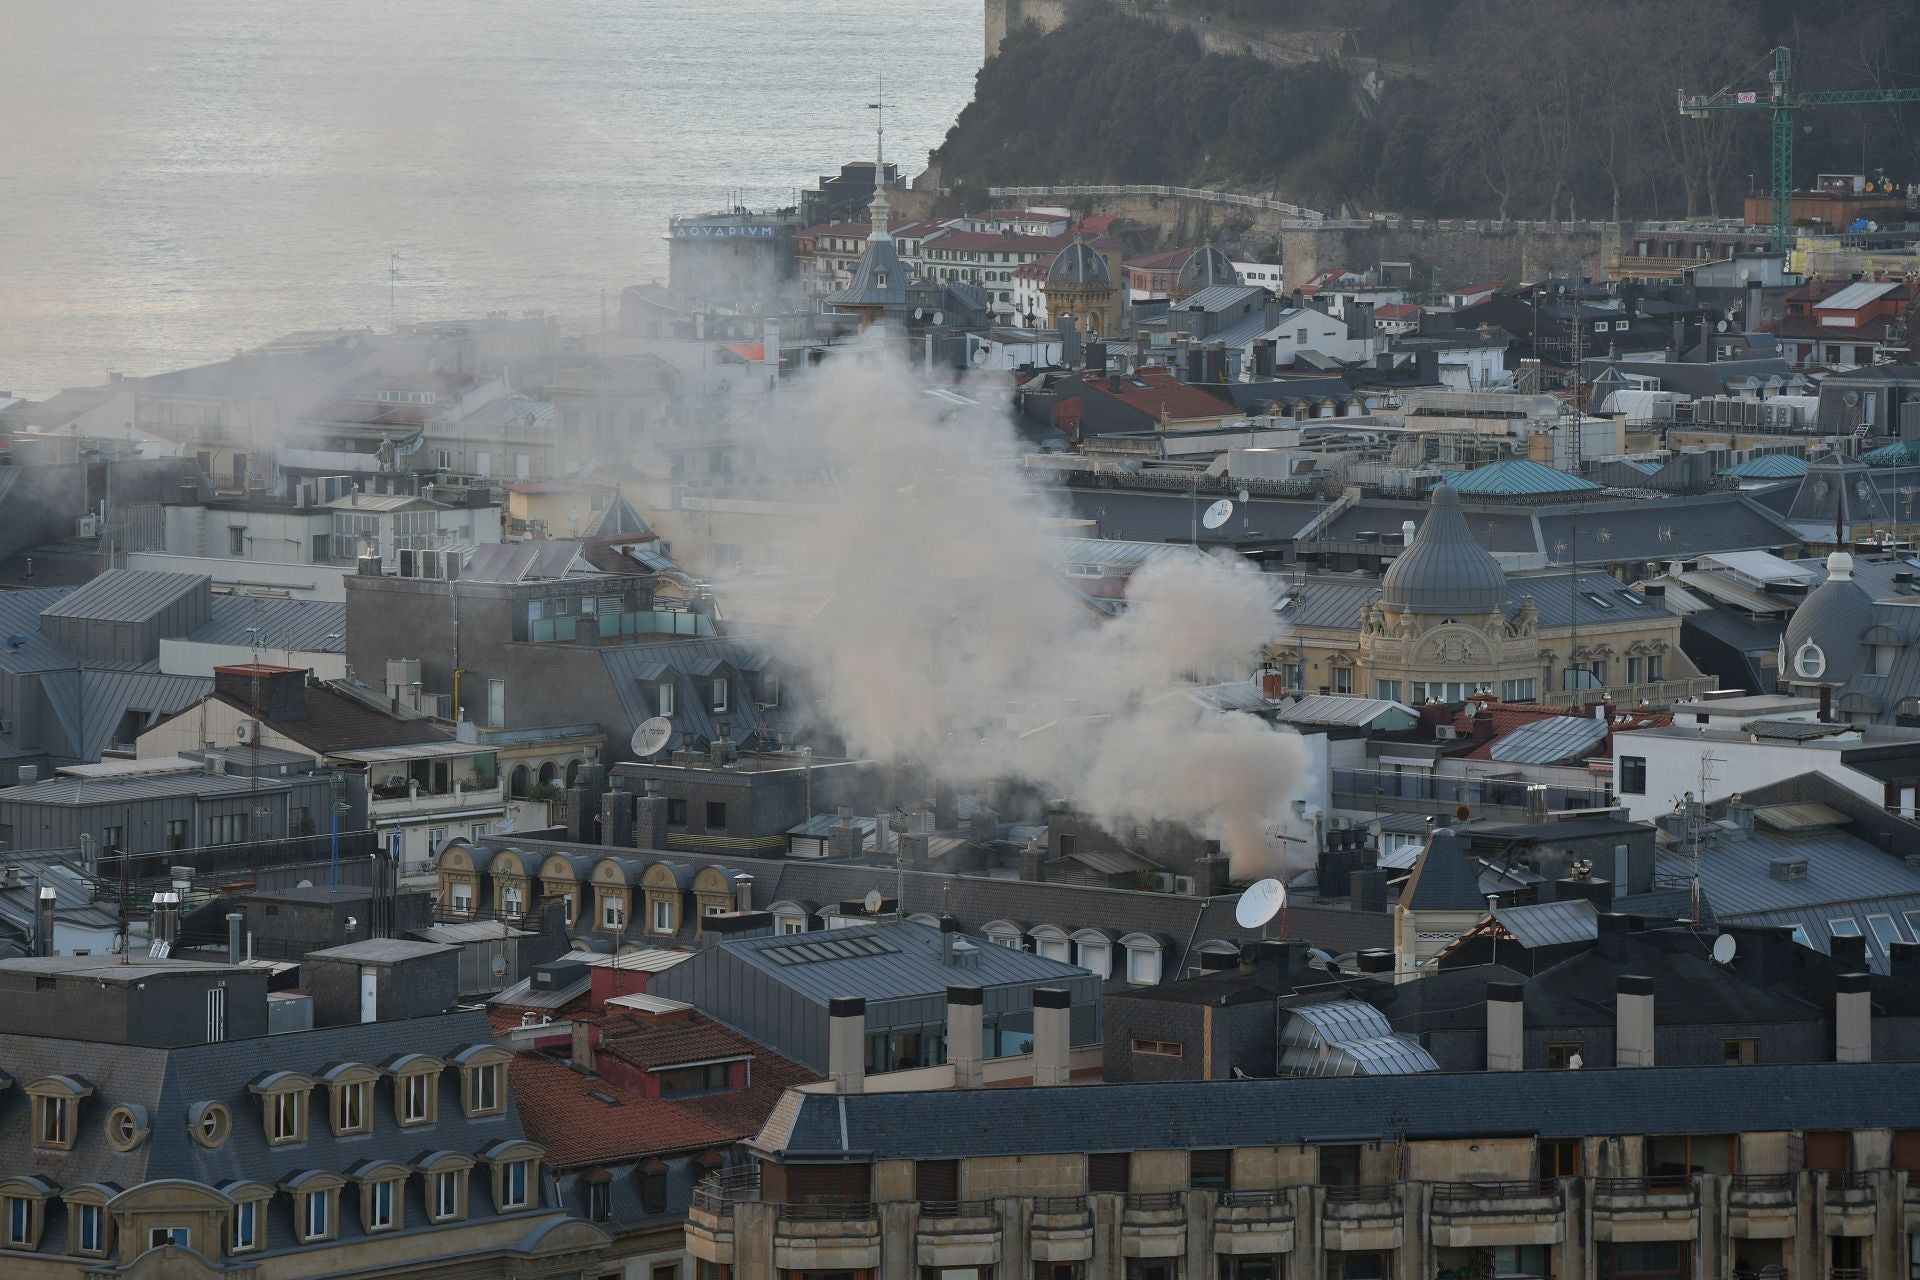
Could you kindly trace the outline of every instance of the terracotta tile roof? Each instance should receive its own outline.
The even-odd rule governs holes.
[[[303,691],[307,717],[302,720],[283,720],[260,716],[261,722],[285,737],[318,754],[453,740],[452,735],[425,719],[402,720],[361,703],[356,699],[327,687],[307,685]],[[214,692],[213,697],[244,712],[251,709],[246,701],[227,692]]]
[[[1146,367],[1118,379],[1118,390],[1114,390],[1112,378],[1092,377],[1082,379],[1085,392],[1121,402],[1158,418],[1163,414],[1175,421],[1232,416],[1238,412],[1235,406],[1178,380],[1165,368]]]
[[[600,1052],[618,1058],[641,1070],[657,1070],[685,1064],[756,1055],[759,1047],[741,1034],[721,1024],[695,1016],[689,1021],[658,1023],[626,1014],[603,1019]]]
[[[577,1073],[566,1065],[537,1054],[519,1053],[509,1066],[509,1080],[529,1139],[542,1145],[552,1166],[563,1168],[725,1145],[739,1136],[703,1117],[684,1101],[651,1100],[638,1097],[602,1079]]]
[[[1128,268],[1136,268],[1144,270],[1178,270],[1194,251],[1190,249],[1175,249],[1140,258],[1127,260],[1123,265]]]

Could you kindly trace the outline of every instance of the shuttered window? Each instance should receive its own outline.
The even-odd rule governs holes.
[[[959,1164],[953,1160],[919,1161],[915,1164],[915,1198],[923,1203],[950,1203],[959,1201]]]
[[[1807,1133],[1804,1137],[1804,1168],[1840,1172],[1849,1169],[1849,1133],[1838,1132]]]
[[[1088,1155],[1088,1193],[1113,1193],[1124,1194],[1130,1190],[1130,1152],[1114,1153],[1096,1153]]]
[[[1912,1172],[1920,1172],[1920,1130],[1899,1130],[1894,1135],[1892,1149],[1892,1168]]]
[[[1194,1188],[1225,1190],[1230,1188],[1232,1150],[1228,1149],[1214,1150],[1195,1150],[1190,1153],[1190,1186]]]
[[[792,1203],[867,1203],[870,1198],[870,1166],[866,1164],[790,1166],[787,1171],[787,1191]]]

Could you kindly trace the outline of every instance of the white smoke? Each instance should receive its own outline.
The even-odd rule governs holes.
[[[872,760],[910,762],[962,787],[1020,779],[1070,803],[1116,834],[1166,821],[1222,842],[1239,877],[1286,871],[1268,831],[1291,824],[1290,801],[1302,792],[1309,758],[1297,736],[1248,715],[1204,709],[1180,689],[1193,681],[1246,680],[1280,629],[1261,575],[1238,557],[1168,557],[1132,575],[1125,611],[1109,619],[1088,608],[1037,544],[1052,514],[1045,490],[1026,482],[1011,461],[1021,451],[1004,418],[1004,391],[977,379],[963,390],[990,403],[958,412],[892,359],[869,344],[820,368],[769,402],[761,470],[838,473],[842,491],[821,520],[797,523],[781,557],[786,568],[816,580],[823,603],[809,624],[780,646],[822,697],[824,713],[855,754]],[[731,602],[751,611],[753,587],[735,585]]]

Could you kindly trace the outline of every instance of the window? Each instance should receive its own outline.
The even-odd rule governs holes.
[[[48,1097],[35,1099],[40,1114],[36,1128],[36,1146],[65,1148],[71,1146],[71,1101],[64,1097]]]
[[[626,905],[623,897],[616,895],[608,895],[602,898],[602,928],[610,930],[618,930],[624,927],[626,919]]]
[[[656,899],[651,903],[652,915],[651,931],[657,933],[674,933],[674,913],[672,903],[663,899]]]
[[[504,914],[511,918],[520,916],[523,912],[523,891],[517,886],[508,885],[501,888],[501,908]]]
[[[1512,1277],[1548,1277],[1552,1275],[1549,1245],[1506,1245],[1493,1247],[1490,1251],[1493,1276],[1501,1278]]]
[[[1353,690],[1353,669],[1348,667],[1334,667],[1331,672],[1332,684],[1332,689],[1335,694],[1351,694]]]
[[[1181,1058],[1184,1054],[1184,1045],[1177,1041],[1135,1038],[1131,1041],[1132,1053],[1173,1058]]]
[[[1218,1255],[1217,1280],[1283,1280],[1285,1273],[1283,1259],[1277,1256],[1265,1255],[1224,1255]]]
[[[470,1067],[471,1095],[468,1111],[469,1116],[501,1113],[504,1109],[502,1082],[503,1065],[497,1062]]]
[[[470,914],[473,909],[473,886],[465,883],[454,883],[450,888],[450,906],[452,911],[463,914]]]
[[[229,1252],[236,1253],[255,1249],[258,1244],[258,1227],[260,1202],[252,1200],[236,1203],[231,1227]]]
[[[192,1136],[203,1147],[213,1149],[223,1145],[230,1133],[231,1117],[226,1107],[219,1102],[201,1102],[188,1109],[188,1118]]]
[[[331,1222],[329,1194],[323,1190],[306,1193],[302,1198],[301,1213],[302,1236],[307,1241],[323,1239],[328,1236]]]
[[[269,1111],[269,1139],[273,1144],[298,1141],[304,1126],[305,1095],[299,1092],[289,1091],[272,1095]]]
[[[1546,1068],[1551,1069],[1566,1069],[1572,1066],[1574,1060],[1581,1056],[1581,1044],[1577,1042],[1550,1042],[1546,1047]]]
[[[186,1227],[170,1226],[150,1227],[148,1233],[149,1249],[155,1249],[175,1245],[185,1248],[190,1247],[191,1231]]]
[[[166,822],[166,846],[169,851],[181,851],[189,848],[189,824],[187,819],[173,819]]]
[[[785,915],[778,917],[778,924],[777,933],[784,935],[804,934],[807,930],[805,918],[800,916]]]
[[[1502,700],[1508,702],[1524,702],[1533,701],[1536,696],[1536,683],[1533,678],[1504,681],[1502,687]]]
[[[715,677],[712,682],[712,710],[716,712],[725,712],[729,710],[729,680],[725,677]]]
[[[104,1205],[82,1204],[78,1206],[78,1218],[76,1228],[76,1250],[82,1253],[98,1255],[105,1252],[106,1242],[106,1218]]]
[[[1570,1176],[1576,1176],[1581,1172],[1580,1143],[1577,1139],[1560,1139],[1556,1140],[1539,1140],[1537,1148],[1539,1175],[1542,1179],[1554,1179]]]
[[[453,1171],[442,1171],[434,1175],[434,1197],[433,1218],[441,1221],[457,1217],[460,1209],[460,1173]]]
[[[125,839],[124,828],[120,826],[108,826],[103,829],[101,844],[102,851],[120,852],[125,850]]]
[[[519,1160],[508,1163],[503,1169],[502,1184],[501,1210],[513,1210],[528,1207],[530,1200],[529,1189],[531,1185],[530,1170],[531,1160]]]
[[[1149,985],[1157,983],[1160,979],[1161,955],[1157,948],[1140,946],[1128,948],[1127,961],[1127,981],[1136,985]]]
[[[1382,680],[1376,683],[1376,697],[1382,700],[1398,702],[1401,700],[1402,688],[1402,682]]]
[[[1646,759],[1643,757],[1623,755],[1620,759],[1620,774],[1618,780],[1618,791],[1624,795],[1646,795],[1647,776],[1646,771]]]
[[[710,802],[705,805],[705,822],[706,828],[709,832],[724,831],[727,825],[727,805],[723,802]]]
[[[656,686],[656,712],[660,717],[671,717],[674,713],[674,684],[670,681],[661,681]]]
[[[428,1123],[433,1119],[434,1089],[438,1074],[421,1071],[407,1074],[401,1077],[399,1082],[400,1106],[400,1120],[403,1125]]]
[[[33,1222],[35,1205],[31,1199],[21,1196],[7,1197],[7,1244],[22,1246],[34,1244]]]
[[[1663,655],[1647,655],[1646,662],[1646,679],[1648,683],[1658,683],[1664,680],[1663,666]]]
[[[1723,1062],[1727,1065],[1755,1065],[1757,1061],[1757,1041],[1753,1039],[1724,1039],[1723,1044]]]
[[[1231,1173],[1232,1149],[1208,1149],[1191,1151],[1189,1184],[1191,1188],[1202,1189],[1227,1190],[1231,1184]]]
[[[1629,656],[1626,661],[1627,672],[1626,677],[1628,684],[1640,684],[1641,666],[1641,659],[1636,656]]]
[[[337,1135],[371,1132],[369,1097],[371,1085],[369,1081],[355,1081],[335,1086],[333,1126]]]
[[[659,1083],[660,1097],[675,1098],[720,1092],[729,1088],[729,1063],[709,1063],[658,1071],[653,1073]]]
[[[1890,946],[1894,943],[1903,941],[1899,927],[1891,915],[1877,914],[1867,916],[1867,926],[1884,955],[1891,956]]]
[[[1840,918],[1827,921],[1831,936],[1857,938],[1863,936],[1861,928],[1857,920],[1850,918]]]
[[[1685,1242],[1663,1241],[1659,1242],[1616,1242],[1599,1244],[1601,1280],[1675,1280],[1691,1274],[1689,1252]]]
[[[667,805],[667,821],[670,826],[685,826],[688,820],[686,800],[669,798]]]
[[[596,1181],[588,1183],[587,1206],[589,1220],[594,1221],[606,1221],[610,1216],[610,1183],[602,1181]]]
[[[245,527],[229,526],[230,556],[245,556]]]

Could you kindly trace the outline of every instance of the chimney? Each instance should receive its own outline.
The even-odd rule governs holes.
[[[1084,353],[1084,366],[1086,370],[1097,373],[1105,373],[1107,366],[1107,348],[1104,342],[1093,341],[1085,344]]]
[[[829,1002],[829,1048],[828,1077],[836,1092],[847,1094],[864,1092],[865,1020],[865,999],[861,997],[832,997]]]
[[[1840,974],[1836,980],[1834,1014],[1835,1040],[1835,1060],[1839,1062],[1867,1062],[1872,1060],[1871,976],[1863,971]]]
[[[40,889],[36,907],[35,954],[41,956],[54,955],[55,915],[57,904],[57,891],[51,885],[43,885]]]
[[[947,1057],[953,1069],[954,1087],[964,1089],[980,1088],[984,1081],[983,1065],[984,1051],[983,992],[979,986],[958,985],[947,987]]]
[[[1360,973],[1377,980],[1392,982],[1395,968],[1394,954],[1390,949],[1375,948],[1358,952],[1356,956],[1356,965]]]
[[[1890,975],[1896,979],[1907,981],[1920,981],[1920,942],[1894,942],[1888,946]]]
[[[1491,1071],[1519,1071],[1524,1069],[1525,1061],[1523,984],[1518,983],[1489,983],[1486,989],[1486,1070]]]
[[[851,810],[842,807],[836,820],[827,830],[826,851],[828,857],[843,860],[857,858],[862,851],[864,842],[860,829],[851,824]]]
[[[909,869],[925,869],[929,855],[929,836],[921,833],[910,833],[901,835],[899,843],[899,856],[902,863]]]
[[[668,800],[656,791],[657,782],[647,781],[647,792],[636,799],[634,836],[638,847],[664,850],[667,846]]]
[[[1018,874],[1020,880],[1028,882],[1044,882],[1046,878],[1046,851],[1036,837],[1020,852]]]
[[[754,876],[744,873],[737,873],[733,879],[734,901],[734,910],[745,914],[753,911],[752,891],[754,883]]]
[[[1037,1086],[1055,1086],[1068,1084],[1070,1077],[1069,1063],[1071,1011],[1069,990],[1061,988],[1038,988],[1033,993],[1034,1037],[1033,1061],[1034,1067],[1033,1083]]]
[[[1637,975],[1620,975],[1617,980],[1616,1015],[1616,1065],[1620,1067],[1652,1066],[1655,1062],[1654,1041],[1655,1032],[1653,978]]]
[[[1276,366],[1276,341],[1267,337],[1254,340],[1252,345],[1253,371],[1256,378],[1265,379],[1274,377]]]
[[[1206,367],[1206,350],[1202,344],[1190,344],[1186,351],[1186,380],[1190,383],[1200,383],[1205,381]]]
[[[1833,936],[1830,940],[1829,954],[1836,970],[1843,974],[1867,970],[1866,945],[1864,937]]]
[[[1594,875],[1582,880],[1569,876],[1557,880],[1554,884],[1553,896],[1555,901],[1567,901],[1582,899],[1590,901],[1604,920],[1611,910],[1613,895],[1613,885],[1611,879]]]
[[[1603,958],[1617,962],[1625,962],[1627,954],[1628,917],[1619,913],[1607,912],[1598,916],[1596,949]]]
[[[633,836],[634,798],[631,792],[617,788],[603,794],[602,809],[601,844],[623,848],[632,847]]]
[[[245,914],[237,912],[227,913],[226,917],[228,932],[228,964],[240,964],[243,958],[243,931]]]
[[[588,1074],[594,1074],[596,1067],[594,1044],[594,1024],[584,1021],[574,1021],[571,1025],[571,1063],[575,1069]]]
[[[954,963],[954,943],[958,928],[957,921],[950,915],[943,914],[940,919],[941,964],[951,967]]]

